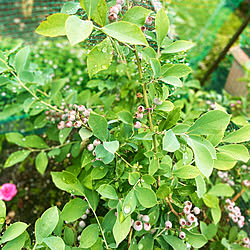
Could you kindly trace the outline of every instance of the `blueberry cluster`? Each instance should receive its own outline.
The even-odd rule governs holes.
[[[150,219],[148,215],[144,215],[140,214],[137,217],[137,221],[134,221],[132,218],[131,224],[136,231],[141,231],[143,228],[145,231],[149,231],[151,228],[150,222],[149,224]]]
[[[234,186],[235,184],[234,180],[233,182],[233,177],[231,176],[229,176],[228,172],[226,172],[218,171],[217,173],[222,182],[225,183],[229,184],[230,186]]]
[[[86,224],[85,220],[87,219],[87,215],[91,212],[90,211],[88,208],[83,215],[82,215],[78,225],[78,230],[79,234],[86,226]],[[80,242],[81,236],[81,235],[80,234],[77,238]]]

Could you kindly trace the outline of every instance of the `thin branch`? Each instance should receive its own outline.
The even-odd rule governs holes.
[[[130,167],[133,168],[133,166],[122,157],[119,153],[115,152],[116,155],[125,163]]]

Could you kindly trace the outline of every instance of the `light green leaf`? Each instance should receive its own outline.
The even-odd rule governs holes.
[[[7,168],[12,166],[18,163],[23,161],[27,158],[31,151],[27,150],[19,150],[21,151],[17,151],[11,154],[6,161],[4,165],[4,168]]]
[[[0,61],[0,74],[6,71],[7,69],[8,71],[8,65],[6,60],[7,60],[5,56],[1,50],[0,52],[0,59],[3,59],[1,60]],[[0,87],[3,83],[4,84],[9,82],[6,77],[0,77],[1,81],[0,82]],[[4,83],[1,82],[3,81]]]
[[[129,216],[121,223],[119,220],[118,215],[115,224],[113,228],[113,233],[116,243],[117,248],[118,246],[127,236],[130,230],[131,226],[131,217]]]
[[[209,151],[205,145],[195,140],[192,140],[190,137],[187,141],[188,145],[192,148],[193,151],[195,156],[195,160],[196,164],[199,169],[207,178],[211,175],[213,168],[213,160],[211,155]]]
[[[119,141],[112,141],[110,142],[104,142],[103,145],[106,150],[113,154],[115,154],[115,153],[119,148]]]
[[[158,110],[160,111],[169,112],[173,110],[174,108],[174,104],[172,102],[168,101],[162,101],[164,102],[160,105],[157,105],[155,109],[155,110],[159,111]]]
[[[10,132],[12,133],[8,133],[5,135],[8,142],[13,143],[14,143],[19,146],[26,147],[25,142],[25,140],[23,136],[22,135],[22,134],[15,132]]]
[[[25,145],[28,147],[42,149],[46,149],[50,147],[46,144],[42,138],[36,135],[29,135],[31,136],[26,136],[25,139]]]
[[[22,71],[28,67],[29,61],[28,59],[30,51],[30,47],[29,46],[22,48],[20,51],[19,50],[15,56],[14,62],[14,66],[18,75],[19,75],[21,71]]]
[[[124,111],[119,112],[118,115],[119,119],[124,123],[126,124],[133,125],[133,117],[131,113],[127,111],[124,110]]]
[[[182,240],[175,236],[169,235],[162,235],[163,239],[175,250],[185,250],[187,249],[186,246]]]
[[[203,135],[216,134],[222,132],[220,131],[225,131],[225,130],[228,125],[230,121],[230,115],[222,111],[217,110],[213,110],[203,115],[189,128],[188,132],[189,134],[198,135]]]
[[[90,52],[87,57],[87,65],[89,76],[92,77],[92,76],[100,71],[108,69],[111,63],[113,55],[113,48],[111,42],[109,38],[107,38],[104,40],[99,44],[94,47]]]
[[[161,47],[162,44],[164,39],[167,35],[169,30],[169,24],[170,26],[169,20],[167,14],[166,15],[164,8],[160,9],[156,15],[155,23],[155,27],[157,38],[157,43],[158,47]]]
[[[86,11],[89,21],[90,19],[94,13],[98,5],[99,1],[100,0],[80,0],[80,4],[82,8]]]
[[[26,223],[21,222],[17,222],[11,225],[10,225],[4,233],[1,239],[0,243],[2,244],[8,241],[10,241],[16,238],[24,232],[28,226]]]
[[[96,114],[92,112],[91,111],[88,122],[90,127],[93,131],[93,134],[98,138],[103,141],[106,141],[108,138],[108,124],[106,120],[103,116]]]
[[[37,171],[43,175],[46,169],[48,164],[48,160],[47,155],[44,151],[41,151],[36,157],[35,164]]]
[[[184,64],[169,64],[172,65],[165,70],[164,69],[165,64],[162,68],[161,76],[162,75],[164,77],[169,76],[182,77],[186,76],[192,72],[192,69],[186,65]]]
[[[80,244],[80,248],[89,248],[94,245],[98,238],[99,234],[99,226],[96,224],[92,224],[88,226],[83,230],[83,231],[81,235]]]
[[[141,205],[146,208],[150,208],[157,204],[157,199],[156,195],[152,190],[148,188],[140,187],[137,186],[135,190],[136,194],[136,196]]]
[[[92,31],[93,27],[93,23],[90,21],[86,21],[82,20],[76,16],[70,16],[66,21],[66,34],[72,46],[83,41],[88,38]]]
[[[237,162],[234,157],[231,156],[227,154],[223,153],[217,153],[216,155],[217,159],[215,160],[214,161],[214,168],[218,169],[219,170],[228,170],[233,168]]]
[[[106,24],[107,10],[107,5],[105,0],[99,0],[99,2],[96,9],[95,10],[92,16],[92,18],[95,22],[101,26],[104,26]]]
[[[66,21],[69,16],[69,15],[61,13],[55,13],[57,14],[53,14],[47,17],[47,20],[42,22],[38,27],[36,30],[36,33],[46,36],[50,37],[54,37],[66,35],[65,24]]]
[[[70,227],[65,227],[63,235],[63,239],[65,243],[69,246],[73,246],[75,237],[73,229],[69,228]]]
[[[191,165],[186,165],[188,166],[184,166],[180,167],[173,171],[173,176],[184,179],[192,179],[197,177],[200,173],[200,171],[195,167]]]
[[[136,208],[137,202],[134,190],[133,188],[127,195],[124,200],[123,205],[123,211],[124,217],[125,217],[133,213]]]
[[[148,16],[151,11],[148,9],[144,8],[140,6],[135,6],[131,8],[123,15],[122,21],[125,21],[130,22],[136,24],[141,27],[142,26],[145,24],[145,20],[147,16]]]
[[[234,144],[236,145],[226,145],[219,147],[218,146],[218,151],[222,152],[229,155],[230,156],[235,159],[239,161],[248,162],[249,158],[249,153],[247,149],[244,145]]]
[[[194,233],[188,230],[184,229],[181,229],[185,232],[188,239],[188,241],[191,245],[192,246],[197,249],[200,249],[201,248],[208,242],[205,236],[201,234]]]
[[[171,188],[170,188],[169,184],[161,184],[156,193],[157,197],[161,199],[164,199],[169,196],[170,192],[171,192]]]
[[[42,214],[41,218],[38,219],[35,224],[35,234],[36,240],[39,244],[43,242],[42,241],[52,233],[56,226],[59,220],[59,216],[57,206],[56,208],[55,206],[48,209]]]
[[[141,52],[142,54],[143,59],[147,60],[145,61],[148,62],[150,61],[150,59],[156,58],[156,53],[154,49],[150,47],[146,47],[144,48],[143,48]]]
[[[116,39],[121,42],[136,45],[143,45],[148,46],[148,44],[144,35],[139,27],[135,24],[123,21],[118,21],[120,22],[115,22],[107,25],[102,28],[102,31],[109,36],[110,36]]]
[[[171,45],[166,48],[161,52],[162,54],[175,53],[184,51],[189,49],[193,47],[195,44],[189,41],[179,40],[180,41],[173,42]]]
[[[199,198],[202,198],[203,196],[206,192],[206,184],[203,177],[200,175],[195,178],[197,189],[197,194]]]
[[[118,197],[114,188],[113,187],[113,186],[106,184],[104,184],[100,186],[96,191],[101,194],[104,198],[106,198],[114,200],[118,200]]]
[[[133,186],[134,185],[135,185],[137,181],[138,181],[140,177],[140,173],[138,172],[131,172],[130,174],[129,172],[128,180],[129,184]]]
[[[80,218],[85,212],[88,207],[88,203],[82,199],[80,198],[76,198],[71,200],[67,203],[66,203],[61,213],[60,217],[62,217],[64,221],[73,222]]]
[[[80,4],[76,2],[68,2],[64,3],[64,4],[61,10],[61,13],[67,14],[71,15],[69,14],[76,14],[76,13],[80,7]]]
[[[65,244],[63,240],[59,237],[55,236],[51,236],[46,238],[42,241],[52,250],[64,250],[65,248]]]
[[[16,238],[10,241],[9,240],[2,249],[3,250],[11,250],[15,249],[16,250],[23,249],[23,247],[25,243],[29,238],[29,236],[27,232],[28,231],[24,231],[23,233]]]
[[[53,181],[57,188],[68,192],[72,194],[83,196],[84,196],[84,189],[80,182],[76,177],[76,176],[69,172],[65,171],[61,172],[51,172],[52,178]]]
[[[219,206],[219,199],[215,196],[211,194],[207,194],[209,193],[205,194],[202,198],[206,206],[211,208],[215,208]]]
[[[113,154],[106,150],[102,144],[99,144],[95,149],[96,156],[97,158],[101,158],[103,162],[103,163],[108,164],[113,161],[114,157],[114,154]]]
[[[165,134],[163,138],[163,150],[170,152],[174,152],[180,148],[180,144],[172,130],[170,130],[172,129],[168,130]]]
[[[82,140],[83,141],[84,141],[92,136],[93,134],[89,129],[85,128],[82,128],[79,130],[79,134]]]
[[[168,84],[178,87],[182,87],[182,85],[183,85],[181,80],[178,78],[174,76],[168,76],[160,78],[160,80]]]
[[[231,197],[234,193],[234,191],[228,184],[220,183],[218,184],[217,184],[210,189],[208,193],[209,194],[216,196],[220,196]]]
[[[150,59],[151,69],[152,67],[153,73],[156,79],[160,74],[161,70],[161,66],[159,60],[155,58],[151,58],[153,59]]]
[[[5,221],[6,215],[6,206],[4,202],[5,201],[0,200],[0,230],[1,230],[3,225]]]
[[[243,127],[236,131],[231,133],[224,138],[223,140],[224,142],[235,143],[239,143],[247,141],[250,141],[250,125],[247,125]]]
[[[154,158],[150,161],[148,173],[151,175],[154,175],[155,173],[159,168],[159,159],[155,157],[152,157]]]
[[[213,220],[215,224],[218,224],[221,218],[221,210],[219,206],[218,206],[214,208],[211,208],[211,212]]]
[[[60,144],[63,144],[66,140],[72,130],[72,128],[62,128],[64,129],[60,130],[59,135],[59,140]]]

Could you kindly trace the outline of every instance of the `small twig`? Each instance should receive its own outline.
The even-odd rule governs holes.
[[[174,209],[169,199],[167,198],[165,199],[167,203],[168,203],[171,210],[171,212],[173,212],[177,217],[179,220],[179,215]]]
[[[155,238],[159,237],[164,231],[165,233],[166,228],[165,228],[158,234],[157,234]]]
[[[235,202],[238,198],[240,198],[245,191],[245,189],[243,189],[232,198],[231,202]]]
[[[130,248],[132,237],[133,232],[133,228],[131,227],[129,234],[128,243],[128,250]]]
[[[125,163],[130,167],[133,168],[133,166],[122,157],[119,153],[115,152],[116,155]]]

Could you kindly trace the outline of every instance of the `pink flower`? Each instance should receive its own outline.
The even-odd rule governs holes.
[[[134,128],[138,129],[141,128],[141,123],[138,121],[137,120],[134,124]]]
[[[2,200],[9,201],[15,196],[17,192],[16,185],[14,184],[8,183],[6,183],[2,185],[0,191],[0,199]]]

